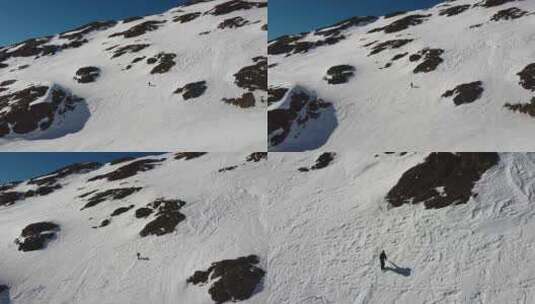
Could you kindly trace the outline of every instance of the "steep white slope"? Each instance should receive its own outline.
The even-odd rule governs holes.
[[[88,180],[113,171],[132,162],[106,166],[95,171],[57,179],[63,187],[49,194],[21,200],[12,205],[0,207],[0,284],[9,286],[10,303],[214,303],[207,292],[210,286],[199,287],[185,282],[195,271],[207,269],[213,262],[254,254],[260,258],[259,267],[265,271],[265,277],[253,295],[242,303],[527,303],[535,296],[534,245],[535,208],[532,202],[535,191],[535,155],[518,153],[463,156],[443,154],[418,179],[441,185],[423,192],[431,196],[427,201],[395,207],[392,191],[408,170],[426,162],[428,155],[415,153],[374,155],[353,153],[323,154],[315,165],[318,154],[269,153],[269,160],[245,161],[246,154],[209,154],[188,160],[175,160],[172,154],[144,159],[161,159],[154,168],[120,180]],[[138,233],[155,217],[135,218],[136,211],[160,197],[185,200],[186,204],[179,210],[185,217],[170,234],[141,237]],[[62,228],[43,250],[22,252],[13,241],[27,225],[41,221],[54,221]],[[96,193],[119,187],[143,187],[124,199],[108,200],[80,211]],[[455,199],[470,174],[475,174],[464,204],[454,205],[464,199]],[[384,249],[389,259],[387,272],[380,271],[378,255]],[[11,191],[26,192],[36,186],[25,182],[9,190],[2,189],[1,195]],[[109,217],[114,210],[131,205],[135,207],[118,216]],[[426,190],[419,181],[410,182],[416,192]],[[112,219],[107,226],[93,229],[105,219]],[[136,260],[136,251],[151,260]],[[429,204],[430,210],[423,207],[435,199],[443,204]],[[230,166],[239,166],[232,170],[218,171]],[[98,190],[82,199],[79,195]],[[464,156],[464,163],[456,162]]]
[[[334,116],[329,121],[335,120],[339,123],[333,131],[327,126],[330,136],[325,143],[323,133],[317,141],[323,150],[338,151],[357,148],[366,151],[401,151],[405,150],[432,151],[527,151],[535,148],[530,138],[535,129],[535,120],[528,115],[505,108],[505,103],[529,105],[535,88],[524,87],[518,73],[535,61],[533,50],[534,44],[532,28],[535,24],[535,3],[531,1],[488,1],[461,0],[446,2],[426,10],[415,11],[387,18],[365,19],[353,26],[348,22],[322,30],[275,40],[269,43],[269,89],[300,87],[305,88],[320,98],[333,104]],[[444,93],[460,85],[481,81],[483,90],[479,98],[472,102],[456,105],[451,97],[441,97]],[[410,57],[419,53],[426,48],[443,50],[440,63],[426,72],[415,72],[416,68],[425,61],[425,57],[413,61]],[[341,84],[329,84],[325,78],[329,69],[339,65],[350,65],[355,69],[354,75]],[[421,24],[413,24],[404,29],[393,27],[388,32],[376,30],[413,15],[422,15]],[[373,53],[374,48],[385,42],[395,40],[412,40],[406,44]],[[286,146],[270,142],[270,151],[289,151]],[[466,9],[458,14],[452,14],[459,7]],[[270,110],[277,110],[278,104],[272,104]],[[309,144],[299,150],[310,150]],[[307,143],[315,138],[310,134]],[[534,76],[531,72],[528,78],[532,80]],[[273,124],[270,116],[268,124]]]
[[[7,80],[17,80],[18,87],[30,87],[42,82],[53,83],[69,90],[86,101],[89,114],[83,120],[76,116],[68,118],[83,127],[69,129],[66,134],[50,136],[45,129],[22,133],[13,132],[13,120],[8,134],[0,138],[1,150],[44,151],[92,151],[135,150],[166,151],[178,149],[192,151],[224,151],[265,150],[265,87],[248,88],[237,84],[235,74],[245,67],[255,65],[254,58],[265,57],[267,10],[265,2],[256,2],[215,0],[176,8],[162,14],[98,26],[92,32],[90,27],[45,38],[45,43],[34,48],[49,48],[34,55],[31,50],[35,41],[0,49],[0,67],[0,83]],[[205,90],[199,97],[186,99],[180,94],[174,92],[188,84],[204,81]],[[94,82],[80,83],[74,79],[76,72],[82,67],[97,67],[101,74]],[[155,58],[156,64],[146,62],[161,53],[170,54],[173,65],[159,73],[152,70],[164,60]],[[243,107],[225,103],[224,99],[237,98],[250,91],[254,94],[253,101]],[[12,85],[0,90],[0,97],[18,92]],[[126,36],[110,36],[137,27],[139,32]],[[265,61],[256,70],[266,80]],[[118,56],[119,49],[133,45],[144,46],[125,51]],[[6,118],[0,116],[0,129],[5,128]],[[22,48],[30,49],[18,56],[12,54]],[[231,8],[226,10],[213,11],[218,7]],[[223,22],[230,19],[225,26],[219,27]],[[7,106],[0,100],[1,109]]]

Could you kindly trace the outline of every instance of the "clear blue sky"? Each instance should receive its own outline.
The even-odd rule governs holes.
[[[115,159],[132,156],[137,157],[156,154],[159,153],[128,153],[119,152],[115,153],[0,153],[0,184],[12,181],[20,181],[46,174],[68,165],[83,162],[98,162],[105,163]]]
[[[341,20],[356,16],[380,16],[397,11],[406,11],[431,7],[443,1],[444,0],[269,0],[269,39],[273,39],[286,34],[291,34],[308,31],[324,26],[333,24]]]
[[[127,17],[157,14],[186,2],[186,0],[48,0],[0,0],[0,45],[7,45],[25,40],[29,38],[45,36],[65,31],[98,20],[123,19]]]

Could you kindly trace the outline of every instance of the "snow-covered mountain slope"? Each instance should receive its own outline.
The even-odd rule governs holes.
[[[279,153],[261,154],[189,154],[154,156],[99,166],[95,164],[78,165],[38,179],[0,187],[0,286],[5,286],[0,298],[1,303],[228,303],[229,297],[242,303],[313,304],[338,303],[527,303],[535,297],[534,232],[535,154],[511,153],[426,154],[414,153],[379,154],[341,153]],[[387,271],[380,271],[378,255],[384,249],[388,257]]]
[[[298,151],[318,149],[336,151],[358,148],[363,151],[527,151],[535,149],[531,136],[535,130],[535,112],[533,102],[535,87],[535,58],[534,47],[535,1],[495,0],[460,0],[445,2],[429,9],[396,14],[384,17],[356,17],[313,32],[281,37],[268,43],[269,76],[269,151]],[[283,107],[292,101],[293,92],[296,87],[331,105],[321,111],[317,117],[304,121],[297,119],[304,106],[295,100],[294,111],[286,111]]]
[[[266,149],[266,119],[267,63],[266,55],[267,27],[267,5],[266,1],[212,0],[175,8],[158,15],[127,19],[122,21],[97,22],[82,26],[78,29],[53,36],[29,40],[12,46],[0,47],[0,146],[2,150],[39,151],[97,151],[136,150],[164,151],[175,150],[200,151],[257,151]],[[76,96],[76,102],[67,110],[51,98],[55,91],[64,96]]]

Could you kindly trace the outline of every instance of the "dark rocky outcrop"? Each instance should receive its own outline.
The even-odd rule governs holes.
[[[397,12],[393,12],[385,15],[384,17],[385,19],[389,19],[394,17],[402,15],[408,13],[405,11],[395,11]]]
[[[153,68],[150,73],[153,74],[161,74],[169,72],[176,63],[174,60],[176,58],[176,54],[170,53],[165,53],[163,52],[158,54],[154,57],[153,58],[149,58],[147,62],[149,62],[149,61],[154,63],[158,62],[158,65]]]
[[[150,46],[150,44],[133,44],[129,45],[123,46],[119,48],[114,48],[114,53],[111,58],[116,58],[128,53],[136,53]]]
[[[535,117],[535,97],[533,97],[530,102],[531,103],[518,103],[514,104],[506,103],[504,107],[514,112],[518,112],[529,115],[529,116],[534,117]],[[0,203],[1,205],[1,201],[0,199]]]
[[[241,68],[237,73],[233,75],[235,78],[235,84],[239,87],[247,89],[251,92],[257,90],[267,91],[267,58],[263,56],[252,58],[255,64]]]
[[[179,160],[189,160],[201,157],[207,154],[206,152],[180,152],[175,154],[174,159]]]
[[[70,40],[75,40],[82,41],[86,35],[95,31],[100,31],[108,29],[116,25],[118,23],[115,21],[106,21],[102,22],[98,21],[97,22],[93,22],[79,27],[73,30],[60,34],[60,38]]]
[[[201,271],[196,271],[192,276],[187,279],[187,282],[195,285],[200,285],[212,283],[208,291],[211,296],[212,300],[219,303],[243,301],[251,298],[258,289],[265,274],[265,271],[258,267],[259,262],[259,258],[254,255],[243,257],[231,260],[224,260],[213,263],[207,270]]]
[[[468,10],[472,6],[468,5],[459,5],[457,6],[450,7],[448,8],[442,9],[439,13],[440,16],[445,16],[449,17],[453,16],[458,15]]]
[[[529,12],[522,10],[518,8],[512,7],[498,12],[494,15],[491,18],[492,21],[509,20],[517,19],[527,15]]]
[[[67,93],[57,86],[50,88],[46,86],[31,86],[27,88],[7,95],[0,95],[0,111],[3,110],[0,114],[0,130],[0,137],[8,134],[12,132],[18,134],[26,134],[38,130],[45,131],[51,126],[58,115],[62,115],[75,109],[77,104],[84,101],[82,99]],[[44,98],[46,94],[50,94],[50,98],[45,102],[33,103],[40,98]],[[8,126],[10,132],[5,132]]]
[[[268,47],[268,54],[275,55],[286,54],[287,57],[293,54],[302,54],[307,53],[311,50],[320,47],[328,45],[334,45],[347,38],[343,34],[328,36],[326,38],[314,41],[315,42],[307,41],[299,41],[309,33],[301,33],[303,34],[291,35],[286,35],[269,42]]]
[[[267,7],[267,2],[254,2],[239,0],[232,0],[227,2],[213,6],[215,7],[204,14],[216,15],[216,16],[228,14],[235,11],[242,10],[246,10],[256,8],[260,8]]]
[[[195,13],[190,13],[174,17],[173,22],[175,22],[186,23],[194,20],[198,18],[202,14],[199,12],[193,12]]]
[[[236,165],[233,166],[225,167],[218,170],[219,173],[221,173],[234,170],[239,167]]]
[[[100,69],[97,67],[88,66],[90,67],[83,67],[77,70],[76,75],[75,73],[74,80],[75,80],[79,83],[85,84],[95,82],[95,81],[100,75]]]
[[[409,61],[419,61],[423,56],[424,61],[415,68],[413,72],[415,73],[425,73],[433,71],[444,61],[440,56],[445,52],[441,49],[434,49],[426,48],[422,50],[417,54],[411,56]]]
[[[96,162],[88,162],[84,163],[77,163],[72,165],[66,166],[43,176],[37,177],[32,179],[27,183],[40,186],[50,186],[58,183],[60,179],[76,174],[83,174],[99,169],[102,165]]]
[[[354,27],[363,26],[375,22],[378,18],[374,16],[357,16],[338,22],[335,24],[321,28],[317,29],[314,34],[321,36],[330,37],[340,36],[342,31]]]
[[[134,17],[130,17],[123,20],[123,24],[129,23],[135,21],[143,19],[145,17],[137,16],[132,16]]]
[[[432,208],[437,209],[452,205],[465,204],[474,195],[473,190],[476,182],[480,180],[483,174],[498,163],[499,157],[497,153],[431,153],[424,162],[415,166],[404,173],[396,185],[387,194],[386,199],[389,204],[394,207],[398,207],[404,204],[416,204],[423,203],[426,209]]]
[[[109,36],[110,38],[115,37],[122,36],[125,38],[131,38],[140,36],[148,32],[157,30],[158,29],[167,21],[163,21],[149,20],[151,21],[146,21],[134,26],[127,30],[122,32],[115,33]]]
[[[456,95],[453,99],[455,105],[459,106],[459,105],[471,103],[475,101],[480,98],[484,90],[482,85],[484,84],[480,81],[473,82],[459,85],[451,90],[446,91],[442,96],[447,98]]]
[[[241,97],[231,98],[224,98],[221,100],[227,104],[233,105],[242,108],[247,108],[254,107],[256,103],[256,101],[255,97],[253,93],[244,93]]]
[[[317,170],[325,168],[330,165],[335,158],[336,154],[331,152],[329,153],[325,153],[321,154],[315,162],[315,164],[309,168],[305,167],[302,167],[298,169],[298,171],[303,172],[307,172],[313,170]]]
[[[135,211],[135,217],[138,218],[143,218],[147,217],[153,213],[154,211],[153,209],[146,207],[141,207]]]
[[[185,100],[197,98],[203,95],[207,89],[206,81],[198,81],[200,82],[196,82],[187,84],[183,87],[177,89],[174,93],[175,94],[182,94],[182,96]]]
[[[515,0],[484,0],[476,4],[476,6],[479,6],[487,8],[499,6],[507,3],[517,1]]]
[[[118,216],[126,212],[127,212],[135,207],[134,205],[131,205],[127,207],[122,207],[118,208],[112,212],[110,216],[114,217],[117,216]]]
[[[288,91],[288,89],[287,88],[279,87],[270,87],[268,90],[268,105],[270,105],[281,100],[283,100],[282,99]]]
[[[181,200],[168,200],[160,198],[146,206],[156,212],[155,216],[156,218],[147,224],[145,226],[140,232],[140,237],[145,237],[149,235],[153,235],[160,236],[174,232],[177,225],[186,219],[186,216],[178,211],[187,203]]]
[[[129,196],[141,190],[141,187],[132,187],[128,188],[118,188],[106,190],[102,191],[103,192],[98,192],[90,197],[87,202],[81,210],[93,207],[105,201],[110,200],[119,200]]]
[[[256,152],[247,156],[246,161],[249,162],[259,162],[262,160],[267,160],[268,156],[268,153],[266,152]]]
[[[396,49],[401,47],[413,41],[413,39],[394,39],[396,40],[391,40],[375,44],[372,50],[368,56],[371,56],[379,53],[385,50],[390,49]]]
[[[34,223],[27,226],[22,230],[20,237],[15,240],[19,250],[24,252],[44,249],[49,241],[55,238],[57,233],[60,229],[59,225],[51,222],[37,222],[39,223]]]
[[[227,19],[226,19],[219,24],[218,27],[220,29],[233,28],[237,28],[242,27],[250,23],[249,22],[249,21],[243,18],[238,16],[239,17],[235,17]]]
[[[327,74],[324,78],[328,83],[334,85],[346,83],[350,80],[349,79],[353,77],[355,72],[355,67],[354,67],[350,65],[339,65],[331,67],[327,70]]]
[[[122,166],[115,170],[109,173],[100,175],[93,177],[88,180],[89,182],[98,180],[103,179],[107,179],[108,181],[112,181],[125,179],[134,176],[140,172],[148,171],[153,169],[163,161],[166,159],[164,158],[160,159],[144,159],[132,162],[126,165]]]
[[[384,27],[376,28],[369,31],[369,33],[384,31],[384,33],[393,33],[405,30],[412,26],[415,26],[421,24],[433,15],[429,15],[431,14],[426,15],[418,14],[410,15],[399,19],[395,21]]]
[[[10,206],[16,203],[17,201],[22,200],[25,198],[25,193],[23,192],[9,191],[5,192],[0,192],[0,206]]]
[[[520,72],[516,74],[520,77],[520,81],[519,83],[524,89],[532,91],[535,91],[535,63],[532,63],[528,65]]]

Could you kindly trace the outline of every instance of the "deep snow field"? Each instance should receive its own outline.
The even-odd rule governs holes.
[[[64,170],[49,176],[0,188],[0,284],[9,287],[0,296],[1,304],[44,303],[215,303],[208,291],[221,279],[208,275],[208,284],[195,285],[187,280],[197,271],[206,270],[213,262],[255,255],[259,263],[241,268],[232,263],[225,273],[226,291],[245,284],[235,280],[237,273],[246,274],[248,284],[254,282],[241,303],[314,304],[338,303],[529,303],[535,297],[534,232],[535,154],[515,153],[434,154],[416,153],[373,154],[341,152],[337,153],[276,153],[251,155],[234,153],[170,154],[140,158],[98,168],[87,165],[85,170]],[[38,222],[52,222],[59,226],[41,250],[19,251],[23,228]],[[384,249],[389,259],[387,272],[380,271],[378,255]],[[134,189],[127,193],[106,192],[117,188]],[[154,205],[159,198],[168,201],[163,209]],[[173,200],[184,201],[172,209]],[[135,258],[137,252],[149,260]]]
[[[195,151],[257,151],[266,149],[266,115],[267,65],[266,61],[267,21],[267,3],[260,1],[241,1],[215,0],[175,8],[157,15],[118,21],[92,23],[75,30],[47,37],[30,40],[11,46],[0,47],[0,150],[5,151]]]
[[[272,40],[268,45],[269,77],[269,151],[303,151],[319,149],[325,151],[486,151],[534,151],[535,145],[531,135],[535,132],[535,110],[532,105],[535,88],[535,32],[535,1],[493,0],[460,0],[445,2],[431,8],[382,17],[359,17],[343,21],[338,24],[306,33],[287,36]],[[305,92],[308,98],[294,98],[296,92]]]

